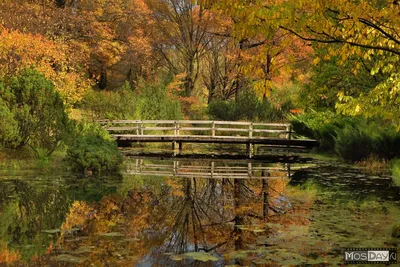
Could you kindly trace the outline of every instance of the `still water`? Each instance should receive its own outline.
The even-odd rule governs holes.
[[[120,176],[96,178],[88,178],[43,174],[2,173],[0,179],[0,263],[12,262],[16,265],[83,266],[292,266],[309,264],[319,266],[337,265],[343,263],[342,249],[348,247],[397,247],[400,240],[390,236],[393,225],[400,222],[400,188],[394,184],[389,174],[372,175],[342,164],[312,159],[242,160],[206,158],[148,158],[128,157]]]

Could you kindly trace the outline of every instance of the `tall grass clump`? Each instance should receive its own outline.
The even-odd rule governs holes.
[[[335,139],[335,151],[344,159],[353,162],[368,158],[372,155],[376,156],[379,159],[391,159],[400,156],[400,133],[396,131],[395,127],[374,121],[371,122],[363,121],[352,126],[346,126],[342,129],[337,129],[337,135]]]
[[[359,126],[347,125],[341,129],[336,129],[336,136],[334,137],[335,145],[335,150],[341,158],[348,161],[355,162],[368,157],[372,152],[372,144],[373,142],[371,134],[367,132],[365,128]]]
[[[310,111],[312,112],[291,116],[290,120],[294,131],[299,135],[318,140],[320,143],[321,150],[322,149],[334,151],[335,147],[335,137],[337,136],[337,132],[347,126],[351,126],[356,124],[360,119],[358,118],[345,117],[330,111],[322,112]]]
[[[321,149],[335,152],[343,159],[347,161],[354,162],[364,160],[373,156],[379,159],[389,160],[400,155],[400,134],[393,125],[390,125],[379,120],[369,120],[359,117],[348,117],[336,114],[330,111],[322,112],[311,111],[311,112],[291,117],[292,129],[299,135],[319,140]]]

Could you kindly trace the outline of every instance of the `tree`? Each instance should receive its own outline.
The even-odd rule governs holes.
[[[314,64],[312,71],[312,75],[309,82],[305,84],[300,94],[305,107],[323,111],[327,109],[334,111],[336,104],[339,101],[337,93],[342,92],[346,95],[356,98],[363,94],[367,94],[389,76],[382,74],[371,75],[371,71],[375,63],[356,56],[347,59],[343,62],[338,56],[326,56],[328,53],[328,47],[324,47],[316,50]]]
[[[25,69],[17,76],[12,77],[4,86],[0,87],[3,107],[0,108],[1,110],[7,109],[11,112],[17,125],[18,133],[14,140],[5,140],[13,147],[17,148],[28,144],[35,152],[39,153],[39,149],[43,149],[48,157],[60,144],[64,136],[68,134],[67,130],[69,125],[68,117],[64,109],[64,105],[61,96],[56,92],[53,84],[42,74],[35,70],[29,69]]]
[[[226,36],[233,39],[236,49],[238,69],[234,83],[235,87],[235,96],[237,99],[240,88],[246,87],[250,85],[260,96],[267,97],[270,93],[274,84],[282,84],[282,77],[286,76],[285,80],[289,79],[293,71],[290,67],[293,63],[306,60],[309,58],[308,54],[312,52],[312,49],[304,43],[293,38],[279,27],[281,22],[281,9],[282,1],[277,0],[263,1],[244,1],[240,0],[230,1],[200,1],[207,8],[221,12],[233,22],[231,30]],[[287,74],[282,76],[283,72]]]
[[[8,30],[0,25],[0,77],[6,79],[11,76],[17,75],[27,67],[34,67],[54,83],[56,89],[61,95],[64,101],[69,104],[73,104],[81,99],[85,91],[89,87],[90,82],[87,78],[81,71],[80,62],[74,62],[74,57],[69,55],[70,48],[64,44],[54,41],[48,39],[39,34],[22,33],[17,30]]]
[[[400,125],[400,104],[399,100],[400,84],[400,22],[399,18],[400,8],[398,1],[370,1],[366,0],[356,1],[336,1],[327,0],[314,2],[299,1],[293,4],[290,10],[292,15],[290,21],[294,24],[280,27],[304,40],[327,46],[329,56],[337,56],[343,62],[350,58],[357,57],[375,63],[370,72],[372,76],[383,75],[387,77],[370,91],[356,96],[349,95],[343,90],[338,92],[339,101],[336,108],[343,113],[353,115],[361,114],[367,117],[377,116]],[[355,65],[355,71],[363,66],[359,63]],[[339,45],[340,49],[334,49]]]
[[[206,47],[204,42],[211,19],[207,12],[197,4],[190,0],[148,0],[147,2],[153,13],[153,17],[155,22],[156,31],[153,36],[157,42],[155,42],[155,48],[163,60],[165,66],[174,76],[184,72],[183,87],[183,96],[188,97],[192,96],[197,79],[198,81],[200,66],[200,59],[205,52]]]

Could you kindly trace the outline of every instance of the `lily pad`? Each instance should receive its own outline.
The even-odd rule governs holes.
[[[111,232],[109,233],[100,233],[99,236],[110,237],[116,237],[123,236],[125,235],[119,232]]]
[[[55,257],[55,258],[57,261],[73,263],[81,263],[89,259],[84,257],[79,257],[66,254],[61,254]]]
[[[184,254],[182,254],[186,257],[190,257],[194,259],[195,260],[204,262],[209,261],[218,261],[219,259],[219,258],[208,253],[204,252],[189,252]]]
[[[175,255],[170,255],[170,258],[175,261],[180,261],[184,259],[191,259],[197,261],[205,262],[210,261],[218,261],[219,259],[219,258],[208,253],[204,252],[189,252],[187,253]]]
[[[42,230],[43,233],[47,233],[52,234],[59,233],[62,231],[59,229],[51,229],[47,230]]]

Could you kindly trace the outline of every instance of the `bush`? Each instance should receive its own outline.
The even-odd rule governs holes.
[[[35,70],[30,69],[26,69],[18,76],[12,77],[4,86],[0,87],[0,93],[2,100],[0,104],[1,113],[6,115],[1,123],[7,126],[1,130],[3,136],[3,141],[8,147],[15,148],[21,147],[27,144],[35,151],[39,148],[46,151],[49,156],[60,144],[68,128],[69,122],[68,117],[65,111],[63,102],[59,94],[55,91],[54,86],[44,75]],[[18,128],[18,135],[14,134]]]
[[[84,97],[82,104],[82,108],[94,119],[135,119],[135,110],[137,97],[137,93],[133,92],[128,83],[122,87],[118,90],[114,91],[96,91],[92,90],[87,93]]]
[[[395,224],[397,225],[393,225],[392,230],[392,237],[396,238],[400,238],[400,224]]]
[[[212,119],[221,120],[230,120],[234,121],[239,120],[259,121],[268,122],[274,122],[283,120],[284,116],[282,110],[279,109],[273,106],[267,97],[261,100],[260,100],[255,93],[249,90],[243,90],[239,95],[237,101],[223,100],[215,100],[210,103],[208,107],[208,113]]]
[[[108,132],[97,125],[93,124],[81,124],[77,126],[77,136],[67,150],[67,160],[71,166],[72,170],[83,173],[90,171],[94,173],[117,171],[122,162],[122,157],[116,143],[108,133]]]
[[[281,121],[285,119],[285,114],[289,114],[290,109],[285,106],[289,103],[285,103],[285,105],[283,105],[281,109],[279,109],[272,104],[268,98],[265,98],[261,100],[261,101],[258,105],[258,120],[264,122],[277,122]]]
[[[176,99],[169,98],[164,85],[154,86],[148,85],[140,89],[140,92],[132,90],[129,86],[129,84],[127,84],[115,91],[95,91],[93,90],[86,94],[83,101],[82,108],[94,119],[143,119],[141,120],[180,119],[183,117],[179,101]]]
[[[141,93],[139,96],[138,103],[136,109],[136,118],[146,120],[178,120],[183,118],[183,114],[181,108],[179,100],[173,97],[168,97],[166,87],[163,85],[147,85],[143,88],[141,88]]]
[[[226,121],[233,120],[238,120],[237,116],[236,118],[235,106],[234,102],[230,101],[219,100],[215,100],[211,102],[210,101],[208,108],[208,112],[211,118],[213,119]]]
[[[10,110],[4,101],[0,98],[0,145],[2,145],[6,147],[13,147],[18,146],[21,141],[19,137],[18,122],[14,119],[14,115]],[[2,86],[1,83],[0,86]]]
[[[396,186],[400,186],[400,159],[398,158],[391,160],[391,166],[392,176],[394,183]]]

